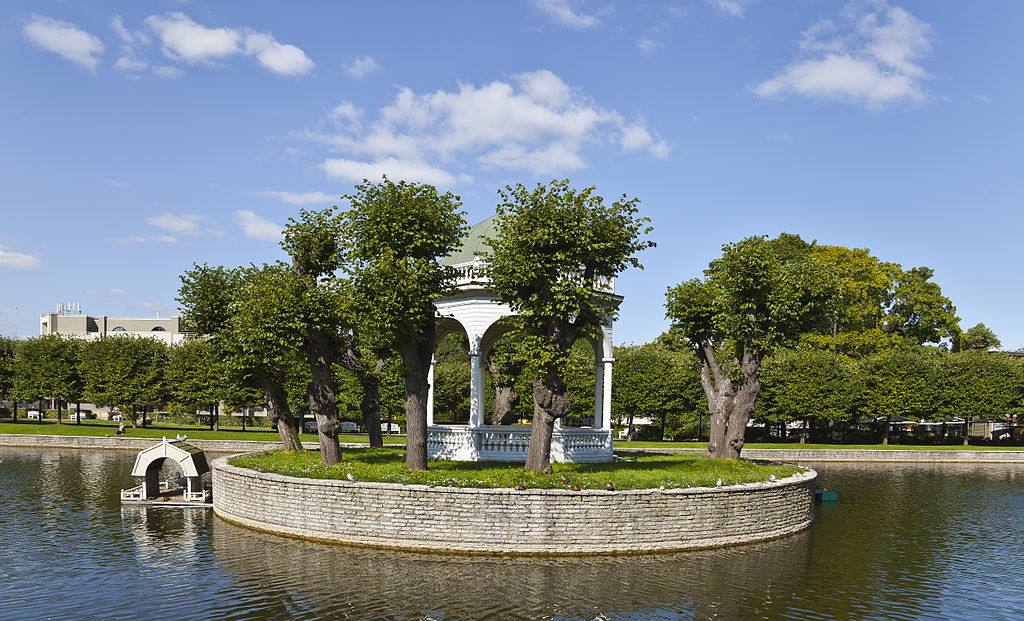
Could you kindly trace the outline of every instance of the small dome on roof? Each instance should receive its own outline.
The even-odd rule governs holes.
[[[450,266],[469,263],[489,249],[483,237],[496,237],[495,222],[496,216],[492,216],[472,227],[468,233],[460,240],[460,248],[441,260],[441,264]]]

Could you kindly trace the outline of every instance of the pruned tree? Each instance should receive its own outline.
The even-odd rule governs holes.
[[[517,320],[524,340],[533,349],[536,374],[532,382],[535,411],[526,464],[528,471],[548,470],[554,422],[570,412],[570,401],[564,378],[570,352],[578,337],[599,337],[600,327],[616,315],[619,298],[605,291],[600,284],[614,278],[629,267],[643,268],[635,255],[654,243],[643,238],[650,232],[647,218],[636,217],[638,198],[621,198],[608,206],[592,187],[581,190],[571,188],[568,180],[555,180],[531,190],[519,183],[501,190],[495,225],[496,238],[486,240],[491,249],[485,256],[491,289],[519,315]]]
[[[295,356],[301,346],[302,326],[295,312],[296,296],[293,278],[281,266],[229,270],[219,266],[214,267],[195,265],[180,276],[182,282],[177,300],[181,305],[184,325],[188,331],[210,336],[230,382],[260,389],[266,404],[268,417],[277,429],[285,450],[302,451],[296,420],[289,405],[288,394],[288,378],[294,375]]]
[[[83,384],[79,363],[82,342],[75,339],[66,338],[59,335],[45,335],[22,342],[18,348],[13,363],[13,380],[15,393],[26,399],[44,397],[53,400],[57,411],[57,419],[60,423],[63,404],[81,399]]]
[[[361,308],[359,328],[375,336],[377,346],[397,350],[402,360],[405,389],[404,407],[407,430],[406,467],[411,470],[425,470],[427,466],[426,402],[428,395],[428,375],[435,344],[436,316],[434,301],[452,290],[455,270],[441,264],[441,259],[455,250],[466,228],[459,198],[450,193],[441,194],[432,186],[402,181],[395,183],[384,177],[379,183],[365,181],[355,186],[355,193],[347,197],[350,208],[340,213],[343,221],[344,269],[351,278],[350,300]]]
[[[162,341],[138,336],[114,336],[86,343],[82,350],[81,363],[85,399],[98,405],[115,406],[123,412],[129,412],[132,426],[146,425],[146,408],[151,405],[162,404],[168,396],[165,372],[167,365],[167,347]]]
[[[701,363],[701,381],[708,403],[710,430],[707,458],[739,459],[744,442],[746,427],[753,413],[760,388],[758,373],[763,359],[780,345],[795,342],[802,333],[824,330],[836,292],[837,276],[834,269],[805,252],[793,252],[792,236],[786,236],[784,245],[762,237],[752,237],[723,246],[723,255],[709,264],[703,280],[693,279],[670,288],[667,293],[667,315],[696,353]]]

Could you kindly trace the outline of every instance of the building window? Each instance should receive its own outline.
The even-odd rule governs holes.
[[[166,331],[164,327],[158,326],[152,329],[153,332],[162,332]]]
[[[121,326],[116,326],[118,327],[115,327],[110,331],[115,332],[126,332],[125,328]]]

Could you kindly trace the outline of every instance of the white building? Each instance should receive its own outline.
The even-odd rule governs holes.
[[[78,314],[48,313],[40,316],[40,336],[53,334],[90,340],[96,340],[111,336],[139,336],[157,339],[169,344],[179,344],[190,334],[180,331],[180,318],[175,316],[167,318],[128,318],[101,316],[96,317]]]

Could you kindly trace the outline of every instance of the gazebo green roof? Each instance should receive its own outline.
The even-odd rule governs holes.
[[[460,248],[450,255],[442,259],[441,263],[449,266],[469,263],[489,249],[489,245],[485,242],[484,237],[496,237],[495,220],[496,216],[492,216],[473,226],[470,230],[460,241]]]

